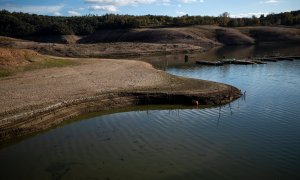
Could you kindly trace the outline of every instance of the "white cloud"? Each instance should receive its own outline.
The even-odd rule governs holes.
[[[180,0],[180,2],[185,3],[194,3],[198,2],[202,3],[205,1],[203,0]]]
[[[171,5],[171,0],[84,0],[85,3],[91,4],[90,9],[90,10],[95,11],[95,10],[106,11],[113,13],[118,11],[118,7],[121,6],[136,6],[140,5],[151,4],[156,3],[160,5],[164,5],[166,6]]]
[[[69,11],[68,10],[68,14],[71,16],[78,16],[82,15],[78,12],[73,10]]]
[[[107,5],[124,6],[129,5],[150,4],[151,4],[158,1],[159,0],[85,0],[86,3],[96,4]],[[163,0],[162,2],[164,2]]]
[[[100,10],[103,11],[107,11],[112,13],[117,12],[119,7],[122,6],[136,6],[150,4],[154,4],[168,6],[173,4],[174,2],[171,0],[84,0],[85,3],[91,4],[89,8],[92,11]],[[203,0],[175,0],[178,2],[187,3],[192,3],[199,2],[201,3],[205,1]],[[181,7],[181,5],[178,5],[178,7]]]
[[[60,16],[63,15],[59,12],[54,12],[53,15],[58,16]]]
[[[176,10],[176,14],[178,14],[180,16],[186,15],[188,13],[178,10]]]
[[[63,5],[56,5],[50,6],[52,5],[47,6],[31,5],[17,5],[19,6],[13,5],[9,5],[2,7],[2,8],[12,12],[22,12],[38,14],[48,14],[57,15],[61,15],[60,10],[65,6]]]
[[[183,3],[190,3],[197,2],[197,0],[179,0]]]
[[[92,10],[101,11],[105,11],[113,13],[117,12],[117,10],[116,6],[112,5],[102,5],[104,6],[98,5],[94,5],[89,8]]]
[[[162,5],[168,6],[171,5],[171,1],[169,0],[162,0]]]
[[[264,1],[260,1],[260,4],[268,4],[277,5],[279,2],[279,0],[266,0]]]
[[[232,15],[229,16],[235,18],[252,17],[254,14],[254,16],[259,17],[261,15],[267,15],[270,13],[262,12],[252,12],[248,13],[243,13]]]

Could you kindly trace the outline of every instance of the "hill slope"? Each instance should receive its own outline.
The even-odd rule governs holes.
[[[253,27],[231,28],[225,28],[217,26],[188,26],[190,27],[170,28],[150,28],[130,29],[104,30],[98,31],[90,35],[81,37],[72,35],[64,36],[42,36],[33,38],[31,37],[24,40],[4,37],[0,37],[0,47],[24,49],[32,49],[42,54],[46,54],[58,56],[79,57],[97,57],[128,56],[147,55],[157,53],[185,53],[195,51],[203,51],[217,46],[236,45],[253,45],[259,43],[289,43],[300,44],[300,29],[296,27],[263,27],[257,26]]]
[[[300,28],[282,27],[277,27],[257,26],[253,27],[231,28],[225,28],[217,26],[190,26],[192,27],[168,28],[150,28],[138,29],[104,30],[99,31],[78,40],[78,43],[89,44],[104,42],[136,42],[159,43],[178,43],[198,45],[200,46],[207,47],[223,45],[249,45],[257,43],[272,42],[284,41],[285,42],[300,42]]]
[[[299,43],[300,41],[300,30],[298,26],[298,28],[286,27],[269,27],[261,26],[257,26],[255,27],[246,27],[236,28],[240,31],[245,34],[254,38],[256,42],[257,43],[276,42],[282,42],[295,43]]]

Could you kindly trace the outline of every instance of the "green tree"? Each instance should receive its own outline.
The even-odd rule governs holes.
[[[275,25],[279,24],[286,25],[300,25],[300,11],[294,11],[276,14],[270,14],[266,16],[263,15],[258,18],[254,17],[250,18],[230,18],[229,13],[224,11],[219,17],[203,16],[191,16],[187,15],[179,17],[159,16],[151,15],[141,16],[106,14],[101,16],[91,15],[77,17],[49,16],[15,12],[11,13],[5,10],[0,10],[0,35],[16,37],[22,37],[30,35],[63,35],[67,34],[86,35],[90,34],[99,29],[111,29],[134,28],[145,27],[168,26],[206,25],[215,25],[236,27],[237,26],[268,25]]]
[[[227,12],[222,13],[219,17],[220,18],[219,21],[219,25],[222,26],[226,27],[228,24],[230,20],[230,16],[229,18],[230,14]]]
[[[256,26],[259,25],[260,25],[260,21],[254,14],[252,17],[252,25]]]
[[[286,25],[292,25],[293,23],[293,16],[290,12],[286,12],[282,14],[281,17],[281,24]]]
[[[53,23],[55,24],[51,24],[51,25],[46,27],[42,29],[38,32],[35,34],[40,35],[68,35],[73,34],[72,30],[65,24],[61,23]]]
[[[228,26],[232,27],[236,27],[239,26],[239,23],[237,19],[235,18],[233,18],[229,20],[228,25]]]

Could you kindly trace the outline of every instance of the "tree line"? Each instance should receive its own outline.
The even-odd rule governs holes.
[[[257,26],[260,25],[264,26],[279,25],[286,25],[288,26],[300,24],[300,10],[276,14],[262,15],[259,17],[252,16],[251,18],[231,18],[227,12],[224,13],[217,17],[209,16],[193,16],[185,15],[180,17],[160,16],[149,15],[139,16],[127,15],[107,14],[100,16],[92,15],[68,17],[58,16],[50,16],[31,14],[19,12],[9,12],[6,10],[0,10],[0,36],[20,37],[40,35],[68,35],[72,34],[79,35],[87,35],[101,29],[137,28],[150,27],[179,27],[193,25],[217,25],[225,27]]]

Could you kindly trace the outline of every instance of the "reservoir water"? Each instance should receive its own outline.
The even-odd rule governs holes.
[[[217,67],[197,66],[193,64],[185,65],[171,65],[163,67],[167,72],[181,76],[204,79],[231,84],[246,92],[244,96],[230,104],[221,107],[199,108],[186,107],[155,110],[147,109],[128,112],[121,112],[93,117],[71,123],[7,146],[0,149],[0,179],[103,179],[107,180],[124,179],[134,180],[147,179],[168,179],[172,180],[183,179],[193,180],[206,179],[285,179],[292,180],[300,179],[300,60],[290,61],[270,62],[264,65],[249,65],[245,66],[231,65]],[[161,60],[162,64],[165,64],[165,60]]]

